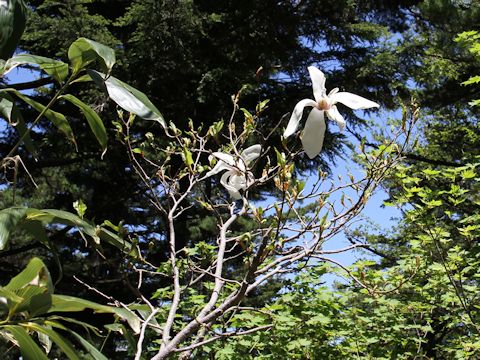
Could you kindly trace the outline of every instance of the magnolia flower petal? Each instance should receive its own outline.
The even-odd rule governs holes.
[[[303,148],[308,157],[312,159],[320,153],[322,149],[326,127],[324,116],[324,111],[319,110],[314,107],[310,113],[307,119],[303,132],[301,140],[302,142]]]
[[[242,151],[241,156],[241,157],[247,165],[252,161],[256,159],[260,156],[261,150],[261,145],[257,144],[253,145]]]
[[[317,107],[317,103],[313,100],[309,99],[303,99],[297,103],[293,111],[290,119],[286,129],[285,130],[283,135],[285,139],[286,138],[293,134],[295,132],[302,117],[304,108],[307,106]]]
[[[328,97],[330,97],[335,94],[339,92],[339,88],[337,87],[335,88],[334,88],[329,92]]]
[[[248,185],[247,179],[247,175],[244,173],[242,174],[232,174],[229,179],[228,182],[229,185],[234,187],[239,190],[242,189],[246,189]]]
[[[223,174],[220,180],[220,182],[227,190],[229,194],[234,200],[238,200],[242,198],[242,197],[238,189],[234,186],[230,184],[230,177],[235,176],[235,172],[233,170],[229,171],[228,171]]]
[[[215,152],[211,154],[213,156],[226,164],[232,166],[230,167],[234,167],[235,165],[235,161],[233,156],[232,155],[221,152]]]
[[[328,118],[336,122],[340,128],[341,131],[343,131],[346,125],[345,121],[343,117],[339,112],[336,106],[332,106],[332,108],[326,111],[327,113]]]
[[[220,152],[214,152],[209,158],[210,160],[212,156],[218,159],[218,161],[214,168],[208,172],[207,171],[206,177],[209,177],[215,175],[224,170],[231,170],[234,168],[235,164],[234,158],[231,155]]]
[[[339,102],[355,110],[360,109],[365,109],[375,107],[379,107],[380,105],[374,102],[357,95],[347,92],[338,92],[330,96],[334,104]]]
[[[314,97],[317,103],[321,101],[326,95],[326,90],[325,83],[326,81],[325,76],[322,71],[321,71],[317,68],[313,66],[309,66],[308,69],[312,82],[312,86],[314,95]]]
[[[214,168],[208,172],[207,173],[205,176],[208,177],[215,175],[224,170],[231,170],[232,168],[228,165],[226,164],[222,161],[218,161]]]

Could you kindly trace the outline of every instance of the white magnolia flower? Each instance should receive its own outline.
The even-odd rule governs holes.
[[[326,128],[324,114],[325,112],[329,119],[336,121],[342,131],[345,127],[345,120],[336,107],[337,102],[341,103],[355,110],[375,107],[379,107],[379,104],[354,94],[347,92],[339,92],[339,88],[334,88],[327,96],[325,85],[325,76],[320,70],[313,66],[308,67],[312,83],[313,91],[315,100],[307,99],[303,99],[296,104],[287,127],[284,133],[284,137],[286,138],[295,132],[302,117],[303,111],[306,106],[313,107],[306,121],[302,136],[302,144],[305,151],[309,158],[313,158],[319,154],[322,148]]]
[[[227,170],[222,176],[220,182],[228,191],[231,197],[236,200],[241,199],[241,195],[239,191],[247,189],[255,180],[254,176],[248,169],[249,163],[259,157],[261,152],[261,145],[257,144],[246,149],[241,153],[239,158],[235,159],[232,155],[221,152],[215,152],[211,155],[219,160],[218,161],[214,168],[207,173],[206,176],[207,177],[217,174],[222,171]]]

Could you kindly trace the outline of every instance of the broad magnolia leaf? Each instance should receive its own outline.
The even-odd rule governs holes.
[[[33,55],[27,54],[20,54],[15,56],[14,56],[7,61],[4,68],[4,75],[16,67],[22,65],[26,64],[37,65],[44,71],[53,78],[59,83],[62,83],[68,75],[68,64],[60,61],[40,56]]]
[[[20,112],[16,106],[12,98],[9,94],[5,92],[0,92],[0,115],[6,119],[10,124],[16,128],[19,133],[20,137],[25,145],[26,149],[35,156],[35,150],[30,135],[28,131],[24,120]]]
[[[98,350],[78,333],[66,327],[57,321],[48,320],[44,323],[53,328],[60,329],[69,333],[75,337],[88,353],[92,356],[94,360],[107,360],[107,358]],[[89,324],[70,318],[61,317],[57,316],[52,316],[48,318],[50,319],[61,320],[79,325],[85,328],[85,329],[93,331],[97,336],[100,336],[96,328]]]
[[[4,90],[13,93],[23,101],[46,117],[49,120],[62,132],[67,136],[67,138],[75,144],[75,138],[72,130],[66,118],[63,114],[59,113],[47,108],[43,105],[39,103],[27,96],[21,93],[14,89],[9,88]]]
[[[41,287],[37,285],[26,285],[20,289],[16,290],[15,289],[15,293],[21,297],[22,301],[19,303],[8,303],[8,310],[10,315],[22,312],[27,312],[40,313],[38,314],[44,313],[49,310],[44,305],[48,303],[51,307],[51,295],[47,293],[46,287]],[[45,301],[44,297],[49,297],[50,295],[50,300]],[[38,298],[42,298],[41,300]]]
[[[50,274],[47,268],[41,259],[37,258],[32,258],[24,270],[10,280],[8,284],[4,288],[8,290],[13,291],[18,290],[23,288],[27,285],[33,285],[47,288],[48,292],[53,293],[53,284],[51,279]]]
[[[63,323],[68,323],[77,325],[88,331],[89,333],[93,333],[97,336],[102,336],[98,329],[93,325],[87,323],[73,318],[55,315],[49,315],[48,320],[44,320],[46,325],[57,328],[65,331],[69,331],[70,327],[63,326]]]
[[[77,333],[73,331],[69,331],[80,343],[88,353],[92,356],[94,360],[108,360],[100,351],[81,336]]]
[[[102,87],[105,86],[109,96],[116,104],[125,110],[140,117],[141,118],[147,120],[158,121],[165,129],[166,125],[165,121],[160,111],[151,102],[145,94],[129,85],[112,76],[108,76],[94,70],[87,70],[88,73],[96,84]]]
[[[2,297],[4,299],[14,303],[19,303],[23,301],[23,298],[18,295],[14,292],[10,290],[3,288],[5,287],[0,287],[0,297]]]
[[[0,94],[0,115],[12,125],[15,126],[16,122],[13,116],[13,112],[14,104],[13,100],[9,94],[3,92],[1,93]]]
[[[37,240],[48,246],[48,241],[44,227],[40,221],[25,221],[27,210],[27,208],[15,207],[0,210],[0,250],[4,249],[8,243],[11,234],[16,228],[21,229],[32,235]]]
[[[31,297],[29,304],[29,313],[31,317],[35,317],[46,313],[51,308],[52,304],[52,294],[47,292],[45,292]]]
[[[0,210],[0,250],[3,250],[7,244],[11,233],[22,219],[23,219],[26,213],[26,209],[18,208],[7,208],[9,209]]]
[[[95,226],[84,220],[77,215],[69,212],[53,209],[38,209],[28,208],[26,214],[26,219],[33,221],[41,221],[45,224],[62,224],[72,226],[74,226],[89,236],[98,244],[102,240],[107,242],[128,254],[134,255],[136,254],[136,250],[130,242],[126,241],[119,236],[101,227]]]
[[[48,240],[44,229],[45,225],[52,224],[61,224],[74,227],[92,238],[98,245],[102,241],[106,242],[116,247],[125,253],[133,256],[137,256],[137,249],[129,242],[125,240],[120,236],[102,227],[93,225],[75,214],[65,211],[53,209],[41,209],[12,207],[0,211],[0,251],[5,247],[10,237],[12,231],[16,228],[20,228],[27,231],[44,244],[48,244]]]
[[[104,154],[107,148],[107,133],[104,125],[102,121],[96,112],[89,106],[71,94],[67,94],[60,97],[70,102],[76,106],[81,110],[87,121],[92,131],[100,145],[102,148]]]
[[[48,327],[44,326],[31,322],[27,323],[24,326],[39,333],[42,333],[50,338],[70,360],[80,360],[76,352],[71,343],[55,331]]]
[[[22,326],[18,325],[7,325],[3,328],[11,334],[18,344],[21,351],[22,357],[25,360],[48,360],[46,355],[30,336],[27,332]]]
[[[48,312],[78,312],[83,311],[86,309],[90,309],[97,313],[110,313],[116,315],[127,322],[135,333],[139,333],[141,324],[140,320],[134,312],[123,308],[118,308],[100,304],[71,296],[59,295],[53,295],[52,300],[52,306]]]
[[[116,61],[114,50],[104,45],[89,39],[84,38],[80,38],[72,43],[68,51],[68,56],[73,67],[74,73],[77,73],[96,60],[100,60],[103,70],[109,73]]]
[[[92,356],[94,360],[107,360],[107,358],[91,344],[80,335],[74,331],[67,327],[56,321],[52,321],[52,319],[56,320],[60,320],[80,325],[86,329],[87,331],[91,330],[96,334],[94,335],[100,336],[100,333],[98,333],[98,329],[89,324],[71,318],[67,318],[59,316],[52,316],[48,318],[51,319],[44,322],[50,327],[63,330],[68,332],[74,336],[80,343],[88,353]]]

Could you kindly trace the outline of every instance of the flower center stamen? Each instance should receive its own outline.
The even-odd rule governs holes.
[[[323,98],[317,104],[317,108],[320,110],[329,110],[331,106],[330,107],[330,103],[327,99]]]

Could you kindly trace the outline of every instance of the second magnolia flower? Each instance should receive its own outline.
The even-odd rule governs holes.
[[[249,170],[248,166],[251,162],[259,157],[261,152],[261,145],[256,144],[242,151],[242,153],[236,158],[232,155],[221,152],[214,152],[211,157],[217,158],[218,161],[214,168],[207,173],[206,176],[207,177],[217,174],[222,171],[225,171],[221,178],[220,182],[228,191],[231,197],[236,200],[241,199],[241,195],[240,190],[246,190],[250,185],[254,183],[255,179],[253,175]]]
[[[325,84],[325,76],[322,71],[313,66],[308,67],[312,83],[313,91],[315,100],[309,99],[303,99],[296,104],[286,129],[283,136],[287,138],[295,132],[302,117],[304,108],[308,106],[313,107],[306,121],[301,139],[304,150],[309,158],[313,158],[319,154],[322,148],[323,144],[326,127],[325,120],[325,112],[329,119],[334,120],[339,126],[342,131],[345,126],[345,120],[336,107],[336,102],[341,103],[355,110],[360,109],[366,109],[375,107],[379,107],[379,104],[354,94],[347,92],[339,92],[339,88],[334,88],[327,96]]]

